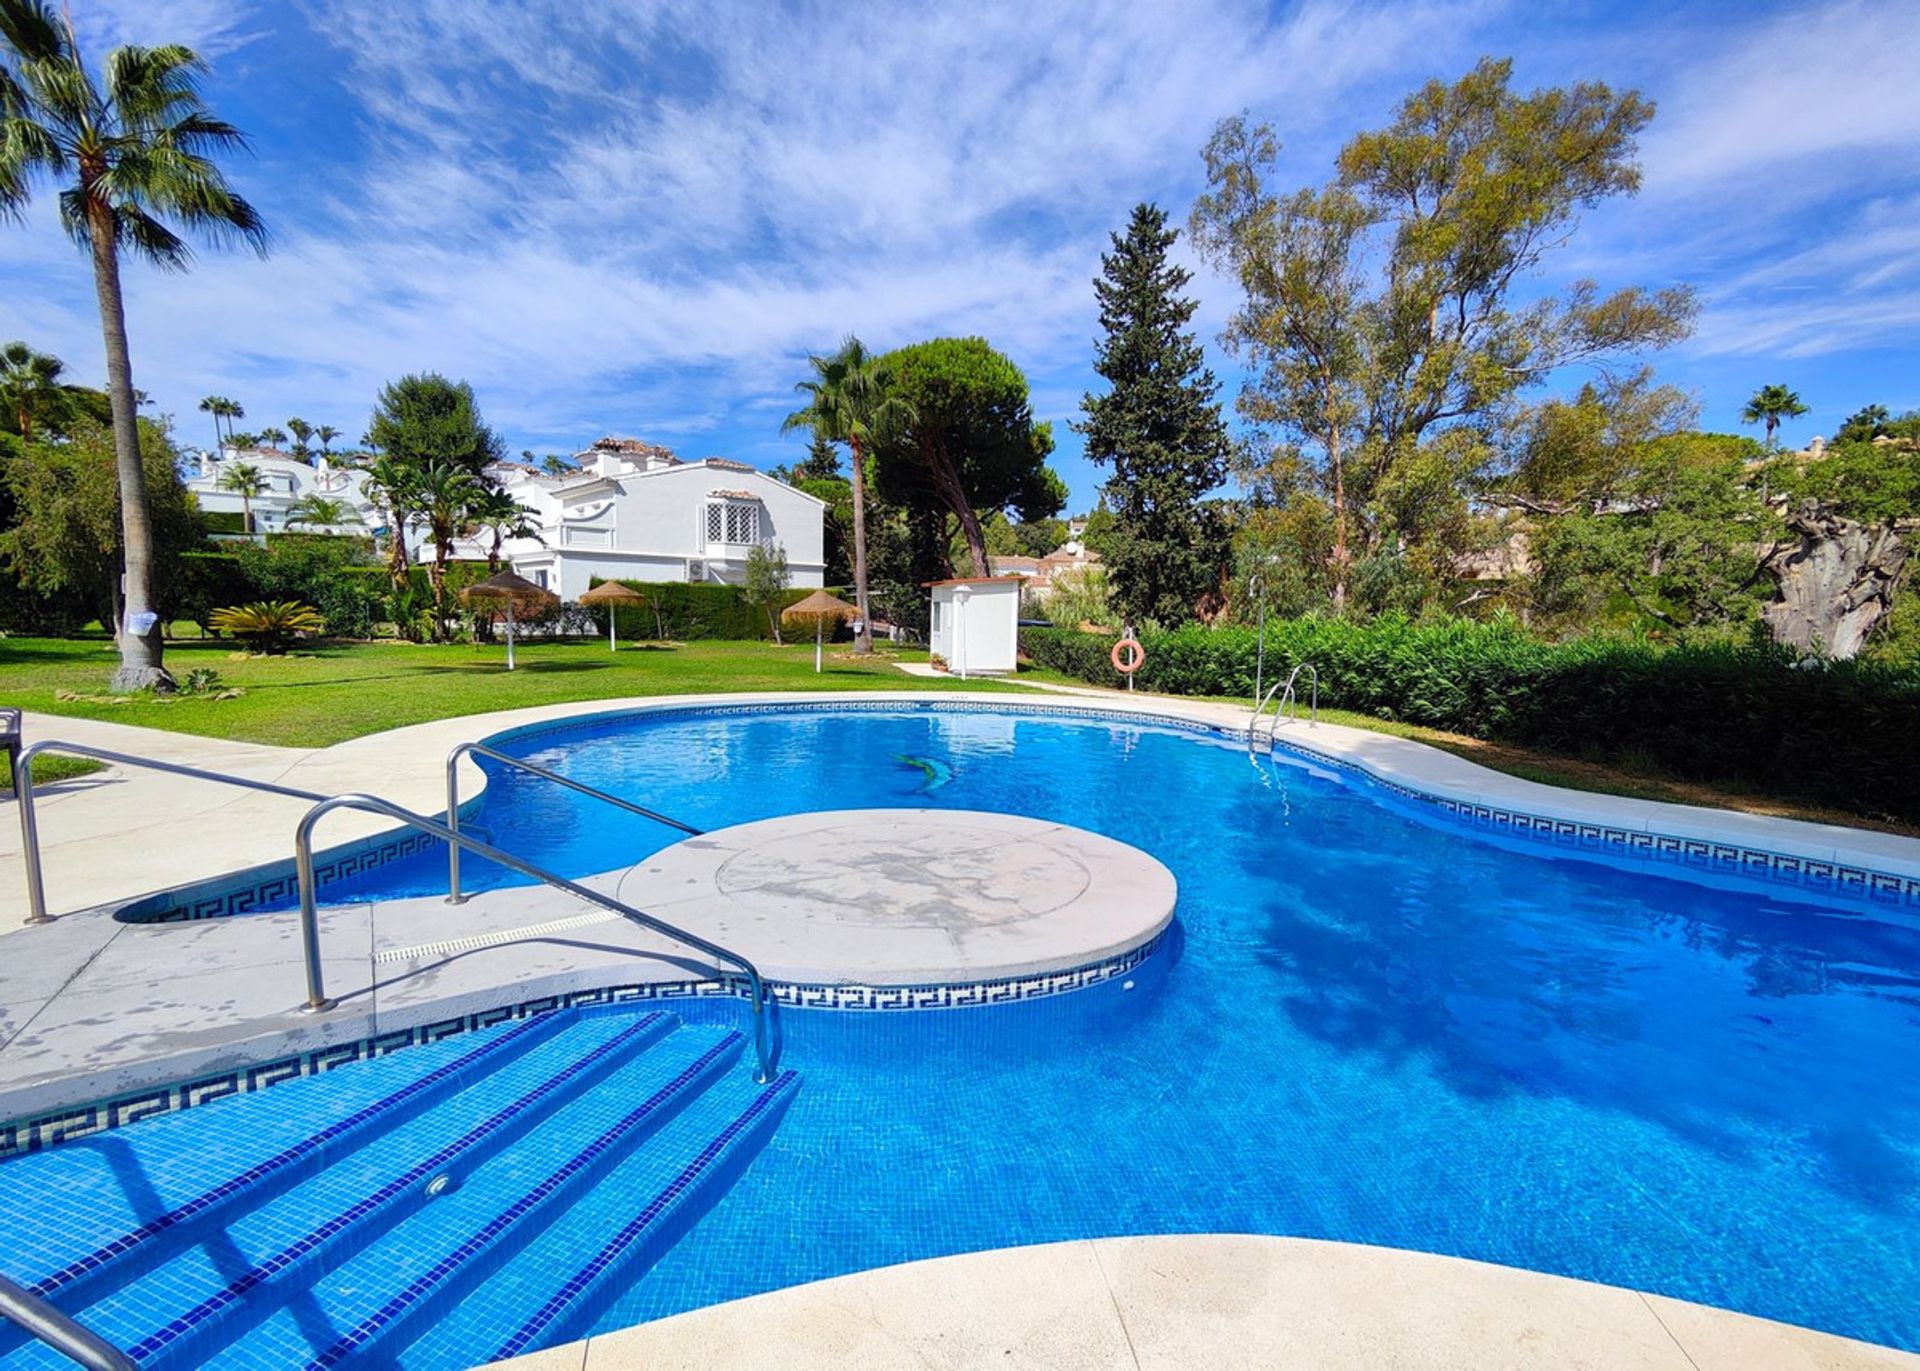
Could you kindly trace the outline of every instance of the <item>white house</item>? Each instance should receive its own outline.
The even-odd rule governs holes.
[[[1016,670],[1018,646],[1018,621],[1022,579],[1017,577],[957,578],[931,583],[930,651],[944,660],[950,671],[963,677],[978,674],[1010,673]]]
[[[572,601],[589,589],[594,579],[741,583],[748,553],[756,545],[780,545],[795,587],[818,588],[824,584],[824,502],[739,462],[717,457],[685,462],[666,448],[634,439],[603,438],[574,456],[579,468],[554,475],[520,463],[497,463],[487,471],[530,514],[536,535],[506,540],[502,557],[520,574]],[[246,450],[203,458],[199,473],[185,483],[205,510],[241,510],[241,496],[219,488],[224,473],[241,461],[258,469],[268,489],[251,500],[257,532],[284,531],[290,504],[314,493],[348,504],[359,520],[327,531],[385,532],[386,516],[365,494],[366,473],[355,465],[311,465],[273,450]],[[491,550],[491,535],[484,532],[456,544],[456,557],[485,560]],[[416,562],[430,560],[434,551],[417,526],[408,529],[409,552]]]
[[[509,540],[504,550],[515,571],[571,601],[589,589],[593,579],[742,583],[747,555],[756,544],[782,547],[795,588],[820,588],[824,583],[824,502],[743,464],[723,457],[684,461],[665,448],[632,439],[605,438],[575,457],[581,469],[555,477],[520,466],[498,471],[509,494],[536,514],[540,537]]]
[[[365,527],[350,523],[326,530],[296,524],[297,530],[371,532],[382,521],[364,494],[365,472],[356,466],[316,456],[315,465],[274,449],[225,449],[220,455],[202,454],[198,472],[183,482],[203,511],[241,513],[248,503],[238,492],[221,488],[226,473],[240,464],[256,469],[265,487],[261,493],[249,497],[256,533],[286,531],[288,508],[305,497],[316,495],[345,504]]]

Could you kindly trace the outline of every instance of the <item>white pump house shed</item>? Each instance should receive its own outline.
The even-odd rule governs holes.
[[[1022,582],[1018,577],[963,578],[927,583],[931,592],[930,651],[944,660],[952,673],[963,678],[971,675],[1009,673],[1015,671],[1018,646],[1018,620]]]

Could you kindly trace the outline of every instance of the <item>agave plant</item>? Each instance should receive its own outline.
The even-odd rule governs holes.
[[[265,655],[284,655],[296,637],[305,634],[318,634],[324,630],[325,622],[321,614],[311,606],[295,601],[264,601],[218,609],[210,616],[209,625],[217,631],[227,632]]]

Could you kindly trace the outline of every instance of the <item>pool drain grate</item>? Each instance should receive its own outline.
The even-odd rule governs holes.
[[[376,952],[373,959],[375,963],[389,963],[450,954],[500,945],[531,938],[560,933],[618,920],[619,916],[610,912],[594,912],[532,925]]]

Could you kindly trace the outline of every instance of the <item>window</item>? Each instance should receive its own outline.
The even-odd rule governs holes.
[[[759,506],[753,503],[727,501],[709,503],[706,508],[706,541],[710,544],[748,545],[759,542]]]

